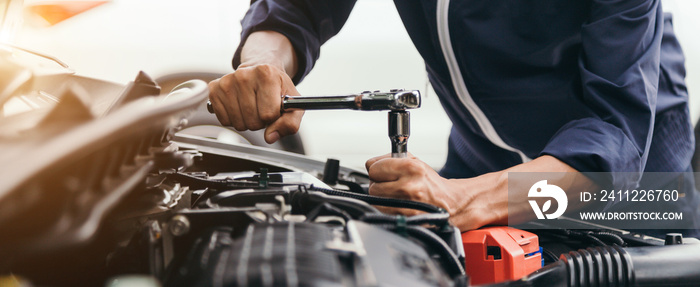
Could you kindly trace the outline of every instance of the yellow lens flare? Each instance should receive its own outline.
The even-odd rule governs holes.
[[[58,1],[54,2],[44,2],[32,4],[27,6],[26,9],[42,18],[51,26],[96,7],[97,7],[110,1]]]

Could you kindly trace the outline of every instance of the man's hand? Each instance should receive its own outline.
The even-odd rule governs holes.
[[[480,187],[479,183],[489,182],[490,180],[477,178],[471,179],[447,179],[442,177],[428,165],[411,155],[407,158],[390,158],[388,154],[368,160],[366,166],[371,181],[369,193],[376,196],[404,199],[428,203],[444,209],[449,213],[451,223],[463,230],[474,229],[487,224],[495,222],[497,218],[507,218],[507,205],[503,208],[494,208],[488,197],[479,196],[485,191],[494,186],[492,184]],[[383,209],[391,213],[400,213],[406,215],[416,215],[418,211],[407,209]],[[490,173],[482,177],[494,177]],[[496,183],[492,179],[491,183]]]
[[[268,64],[262,64],[249,67],[242,67],[230,74],[209,83],[210,93],[209,97],[217,117],[223,126],[232,126],[238,131],[266,129],[264,139],[270,144],[276,142],[280,137],[297,133],[304,112],[299,110],[282,114],[280,109],[282,100],[281,95],[299,95],[291,80],[286,73],[278,68]]]
[[[294,134],[298,131],[303,114],[303,110],[281,113],[281,107],[282,95],[298,96],[299,94],[290,78],[296,71],[296,58],[292,47],[287,38],[277,32],[262,31],[251,34],[244,45],[241,55],[242,63],[234,72],[224,76],[209,83],[210,93],[209,97],[216,115],[222,125],[231,126],[240,131],[249,130],[257,130],[265,128],[265,139],[267,143],[274,143],[283,136]]]
[[[508,225],[509,203],[512,215],[526,221],[528,214],[532,212],[527,202],[508,202],[508,172],[553,172],[576,175],[576,170],[555,158],[550,156],[543,156],[526,163],[501,171],[482,175],[474,178],[456,179],[447,179],[440,176],[429,166],[411,155],[407,158],[391,158],[386,155],[368,160],[366,166],[371,181],[369,193],[377,196],[412,200],[428,203],[445,209],[450,215],[450,222],[463,231],[469,230],[492,224]],[[556,183],[567,191],[577,192],[590,187],[592,183],[583,176],[563,177]],[[415,215],[417,211],[406,209],[384,209],[385,211],[407,215]],[[522,187],[520,192],[527,193],[528,187]]]

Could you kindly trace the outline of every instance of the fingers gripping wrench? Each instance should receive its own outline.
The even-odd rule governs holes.
[[[403,158],[407,156],[407,141],[410,135],[410,114],[408,109],[420,108],[421,100],[420,92],[416,90],[407,91],[395,89],[388,92],[382,92],[376,91],[372,92],[366,91],[359,94],[343,95],[339,96],[299,97],[283,96],[281,107],[281,113],[293,109],[316,110],[344,109],[370,111],[389,110],[388,117],[388,131],[392,146],[392,157],[397,158]],[[210,113],[214,113],[210,102],[206,105]]]

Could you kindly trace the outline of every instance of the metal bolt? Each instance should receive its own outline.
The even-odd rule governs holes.
[[[189,232],[190,228],[190,223],[187,217],[183,215],[176,215],[170,220],[169,227],[169,228],[171,232],[174,236],[180,236],[184,235]]]

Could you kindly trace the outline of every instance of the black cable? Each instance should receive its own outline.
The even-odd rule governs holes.
[[[543,256],[549,257],[550,258],[550,262],[555,262],[559,260],[558,256],[551,251],[547,249],[543,248],[542,247],[542,252]]]
[[[368,192],[359,184],[355,182],[351,181],[342,180],[338,180],[338,183],[344,185],[348,187],[350,192],[362,194],[368,194]]]
[[[327,203],[323,203],[317,207],[312,210],[307,216],[306,222],[313,222],[319,216],[323,214],[330,214],[339,216],[343,218],[346,222],[351,220],[352,218],[348,213],[332,205]]]
[[[429,213],[427,214],[420,214],[414,216],[406,217],[406,223],[409,225],[416,225],[429,224],[442,227],[449,224],[449,213]],[[398,216],[393,215],[379,214],[367,214],[359,219],[363,221],[369,223],[390,223],[395,224],[398,220]]]
[[[369,214],[361,217],[360,220],[367,223],[395,223],[397,219],[396,220],[396,216],[384,214]]]
[[[441,213],[421,214],[412,216],[407,219],[407,222],[412,224],[419,225],[423,224],[444,225],[449,224],[449,220],[450,214],[446,213]]]
[[[596,244],[599,246],[608,246],[608,244],[607,244],[597,237],[594,236],[590,233],[585,233],[583,237]]]
[[[622,246],[626,246],[626,243],[622,237],[621,237],[617,234],[607,231],[597,231],[592,233],[592,235],[598,238],[607,242],[612,242],[612,244]]]
[[[430,204],[415,201],[381,197],[369,195],[354,193],[333,189],[319,188],[312,185],[309,190],[322,192],[331,195],[342,196],[352,198],[363,201],[369,204],[383,206],[387,207],[404,208],[414,209],[431,213],[445,213],[447,212],[443,209]]]
[[[592,231],[583,231],[569,230],[568,233],[572,236],[577,237],[581,239],[586,240],[599,246],[606,246],[608,245],[599,238],[595,236],[594,236]]]
[[[592,243],[598,246],[605,246],[612,245],[625,246],[627,245],[624,239],[615,233],[603,230],[579,230],[559,229],[548,231],[552,234],[563,237],[565,239],[572,239],[584,242]]]
[[[298,208],[299,211],[312,209],[319,204],[328,203],[336,206],[342,209],[354,218],[358,218],[367,214],[381,214],[381,212],[366,202],[352,198],[343,196],[332,195],[319,191],[315,191],[308,189],[303,185],[299,185],[299,192],[294,192],[290,195],[292,196],[291,201],[293,209]]]
[[[460,262],[459,258],[445,242],[438,236],[424,227],[416,226],[409,226],[401,227],[394,225],[377,225],[386,229],[394,231],[395,229],[404,228],[409,235],[416,238],[437,251],[440,256],[443,260],[440,261],[444,266],[446,270],[447,270],[453,274],[464,275],[465,273],[463,266]]]

